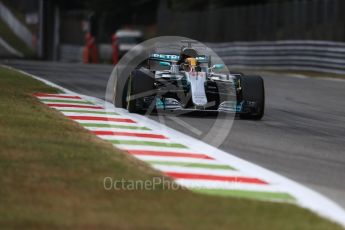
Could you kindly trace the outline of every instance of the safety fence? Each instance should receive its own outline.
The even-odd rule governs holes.
[[[61,44],[59,50],[59,61],[66,62],[83,62],[83,51],[85,47],[85,46],[76,45],[68,44]],[[112,57],[112,48],[111,44],[101,44],[97,45],[97,51],[99,58],[101,62],[110,63],[111,63]]]
[[[83,60],[83,46],[73,45],[66,44],[62,44],[60,45],[59,54],[59,61],[66,62],[82,62]]]

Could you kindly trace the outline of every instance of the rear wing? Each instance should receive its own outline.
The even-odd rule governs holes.
[[[162,61],[169,61],[171,62],[178,61],[180,57],[178,54],[168,54],[154,53],[150,55],[149,60]],[[198,62],[202,63],[206,63],[210,60],[209,59],[206,55],[198,55],[196,58]]]

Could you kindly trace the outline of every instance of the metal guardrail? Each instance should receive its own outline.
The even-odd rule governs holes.
[[[83,49],[84,47],[79,45],[65,44],[60,44],[59,51],[59,61],[66,62],[76,62],[81,63],[83,60],[82,56],[83,54]],[[112,59],[112,48],[111,44],[99,44],[98,47],[98,52],[99,58],[103,61],[109,62],[110,63]]]
[[[235,68],[250,68],[292,70],[302,70],[326,72],[330,73],[345,74],[345,43],[339,42],[322,41],[300,40],[288,40],[284,41],[258,42],[238,42],[216,43],[207,44],[219,55],[228,66]]]
[[[65,44],[61,44],[59,48],[59,61],[66,62],[82,62],[83,46],[73,45]]]
[[[223,59],[224,63],[233,68],[249,68],[266,69],[289,70],[302,70],[341,74],[345,74],[345,43],[339,42],[322,41],[300,40],[288,40],[284,41],[249,42],[206,43],[210,47]],[[64,44],[60,46],[60,60],[67,62],[82,62],[82,46],[77,46]],[[100,57],[106,60],[110,59],[111,45],[100,45]]]

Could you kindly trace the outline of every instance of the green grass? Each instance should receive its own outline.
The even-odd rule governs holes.
[[[31,95],[37,92],[55,93],[57,90],[16,72],[0,67],[0,218],[1,229],[166,229],[230,229],[283,230],[310,229],[317,230],[330,229],[334,230],[342,228],[292,204],[286,204],[199,194],[184,189],[166,190],[161,184],[151,191],[138,190],[134,191],[118,190],[104,190],[103,179],[107,177],[130,180],[151,180],[162,175],[145,164],[116,149],[109,143],[101,140],[72,121],[41,103]]]
[[[0,21],[0,37],[3,39],[11,46],[15,49],[23,54],[25,58],[31,58],[35,56],[35,52],[29,47],[19,38],[13,32],[8,26],[1,18]]]

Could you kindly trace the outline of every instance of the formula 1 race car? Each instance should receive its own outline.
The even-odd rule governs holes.
[[[241,118],[258,120],[262,118],[264,114],[265,101],[264,84],[263,79],[259,76],[248,76],[241,73],[221,73],[220,69],[224,68],[224,65],[218,64],[211,65],[211,56],[201,55],[189,44],[186,46],[182,46],[180,53],[175,54],[161,53],[152,53],[146,61],[146,64],[139,67],[132,71],[126,82],[125,89],[117,97],[122,99],[120,107],[126,108],[130,113],[137,113],[141,111],[153,110],[184,111],[182,112],[197,111],[210,111],[229,112],[238,114]]]

